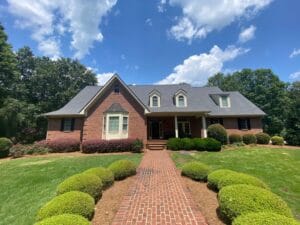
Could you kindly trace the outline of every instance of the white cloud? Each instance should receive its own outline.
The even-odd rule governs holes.
[[[241,31],[241,33],[239,35],[239,41],[240,43],[244,43],[254,38],[256,29],[256,27],[252,25],[251,26]]]
[[[230,46],[223,50],[219,48],[216,44],[208,53],[202,53],[198,55],[193,55],[183,61],[183,63],[175,67],[172,73],[162,80],[157,83],[160,84],[174,84],[183,82],[188,83],[195,85],[205,85],[208,79],[208,78],[221,71],[222,71],[224,62],[229,61],[234,59],[238,56],[247,53],[249,49],[238,48],[234,46]]]
[[[152,20],[151,18],[147,18],[145,21],[145,24],[149,26],[152,26],[153,25]]]
[[[79,59],[84,57],[89,51],[95,41],[101,42],[103,39],[103,35],[99,29],[102,19],[112,8],[117,2],[117,0],[90,0],[88,1],[80,0],[23,0],[7,0],[9,12],[18,18],[16,22],[17,25],[24,29],[30,29],[32,32],[32,38],[37,41],[39,50],[49,57],[57,57],[61,55],[59,44],[62,37],[67,32],[72,35],[71,46],[75,51],[74,57]]]
[[[105,73],[97,74],[96,76],[98,83],[98,85],[103,85],[116,73],[112,72],[107,72],[109,73]]]
[[[296,56],[300,55],[300,49],[294,49],[292,53],[291,53],[289,57],[292,58]]]
[[[157,7],[159,12],[161,12],[161,13],[165,11],[166,0],[160,0]]]
[[[223,0],[210,0],[212,1],[204,0],[169,0],[169,4],[172,6],[176,6],[182,8],[183,15],[178,21],[177,25],[175,25],[170,29],[170,33],[178,40],[182,40],[185,39],[189,41],[198,38],[203,38],[210,32],[214,30],[219,30],[229,25],[236,20],[244,17],[248,18],[254,16],[257,12],[261,10],[272,2],[272,0],[237,0],[233,1]]]
[[[292,80],[300,80],[300,71],[297,71],[297,72],[290,74],[289,78]]]

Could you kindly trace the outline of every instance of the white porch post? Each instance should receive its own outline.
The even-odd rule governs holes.
[[[174,118],[175,124],[175,137],[178,138],[178,123],[177,116],[176,114]]]
[[[202,133],[204,138],[208,137],[207,136],[206,120],[206,119],[204,115],[202,117]]]

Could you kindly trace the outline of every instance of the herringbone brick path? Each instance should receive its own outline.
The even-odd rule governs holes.
[[[173,162],[166,151],[148,151],[145,154],[139,167],[136,180],[134,184],[130,189],[128,193],[123,200],[112,224],[115,225],[206,225],[205,220],[200,211],[198,210],[186,189],[180,180],[180,176],[177,172]]]

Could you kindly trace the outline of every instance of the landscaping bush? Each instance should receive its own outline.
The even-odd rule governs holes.
[[[272,145],[283,145],[284,143],[284,139],[282,137],[278,136],[273,136],[271,139]]]
[[[243,136],[243,142],[248,145],[251,144],[256,144],[257,142],[256,136],[252,134],[246,134],[244,135]]]
[[[253,176],[247,174],[241,173],[232,173],[224,175],[219,181],[218,184],[218,188],[219,190],[224,187],[226,186],[238,184],[244,184],[251,185],[259,187],[268,189],[268,187],[264,182],[257,178]]]
[[[180,138],[169,138],[167,142],[167,148],[171,150],[182,150],[182,142]]]
[[[51,152],[70,152],[79,151],[80,149],[80,141],[76,139],[68,138],[61,138],[59,139],[55,139],[48,142],[47,143],[47,147],[49,147]]]
[[[138,139],[137,139],[133,141],[132,146],[132,151],[138,153],[140,153],[142,150],[144,146],[143,141]]]
[[[19,158],[24,156],[25,154],[25,149],[23,145],[19,144],[12,146],[9,151],[9,155],[13,158]]]
[[[204,151],[206,147],[205,143],[206,145],[206,143],[204,139],[199,138],[195,138],[191,141],[193,141],[193,145],[195,150],[200,151]]]
[[[181,174],[184,176],[186,176],[194,180],[201,181],[206,181],[207,177],[208,174],[210,170],[209,166],[206,165],[202,163],[196,162],[191,162],[183,165]]]
[[[270,136],[266,133],[260,132],[262,133],[257,133],[256,135],[257,143],[260,144],[269,144],[270,140]]]
[[[8,157],[9,155],[9,151],[10,149],[13,145],[12,141],[10,139],[3,137],[1,138],[0,139],[0,158]]]
[[[122,152],[129,151],[140,152],[143,146],[143,144],[141,140],[135,139],[128,139],[108,140],[102,140],[97,139],[93,140],[88,140],[83,142],[82,147],[82,152],[85,153],[95,153],[97,152],[101,153],[110,152]]]
[[[285,216],[274,213],[268,212],[260,212],[258,213],[249,213],[238,217],[234,220],[232,225],[300,225],[300,223],[293,219]]]
[[[229,137],[229,142],[230,144],[237,143],[243,142],[242,141],[242,139],[241,135],[237,134],[230,134]]]
[[[79,215],[71,214],[63,214],[61,215],[53,216],[49,218],[47,218],[41,221],[34,224],[35,225],[91,225],[91,223],[85,218]]]
[[[129,176],[137,174],[136,173],[136,167],[134,163],[128,160],[119,160],[114,162],[107,168],[110,169],[112,171],[116,180],[120,180],[124,179]]]
[[[94,199],[88,194],[82,192],[76,191],[73,191],[57,196],[43,206],[38,212],[37,217],[37,221],[40,221],[49,217],[50,217],[63,214],[75,214],[80,215],[88,219],[91,219],[93,215],[95,206]]]
[[[194,148],[194,144],[191,138],[182,138],[181,141],[182,146],[182,150],[192,150]]]
[[[98,167],[96,168],[92,168],[87,170],[82,173],[87,174],[92,174],[100,178],[102,182],[103,186],[103,189],[105,189],[111,186],[114,182],[114,175],[112,171],[108,169],[102,167]]]
[[[222,146],[221,142],[218,142],[220,141],[213,139],[215,138],[205,138],[203,139],[205,148],[206,151],[220,151]]]
[[[220,124],[213,124],[209,126],[208,125],[207,132],[208,137],[214,138],[215,139],[223,144],[227,144],[227,133],[225,128]]]
[[[97,176],[92,174],[83,173],[81,174],[76,174],[66,179],[61,183],[58,185],[57,190],[57,195],[63,194],[70,191],[80,191],[86,193],[90,195],[97,201],[102,194],[102,190],[103,186],[101,179]]]
[[[273,193],[265,189],[257,187],[250,185],[241,184],[237,185],[232,185],[225,187],[221,189],[218,195],[218,200],[219,202],[221,215],[226,219],[232,221],[237,217],[241,215],[253,212],[272,212],[280,214],[288,217],[292,217],[292,213],[287,205],[280,197]]]
[[[237,172],[231,170],[225,169],[218,169],[220,170],[216,170],[208,174],[207,181],[208,179],[208,187],[209,187],[215,190],[218,190],[218,185],[221,179],[225,176],[233,174],[237,174]]]

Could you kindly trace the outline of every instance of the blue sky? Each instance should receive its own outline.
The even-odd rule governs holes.
[[[115,0],[15,0],[2,0],[0,4],[0,20],[9,36],[9,41],[13,46],[15,50],[25,45],[30,46],[36,55],[44,55],[52,58],[65,57],[77,58],[96,73],[100,84],[106,81],[116,71],[127,83],[173,83],[186,82],[195,85],[204,85],[209,77],[218,72],[230,72],[246,68],[271,68],[282,80],[291,82],[300,79],[300,0],[242,0],[238,1],[212,0]]]

